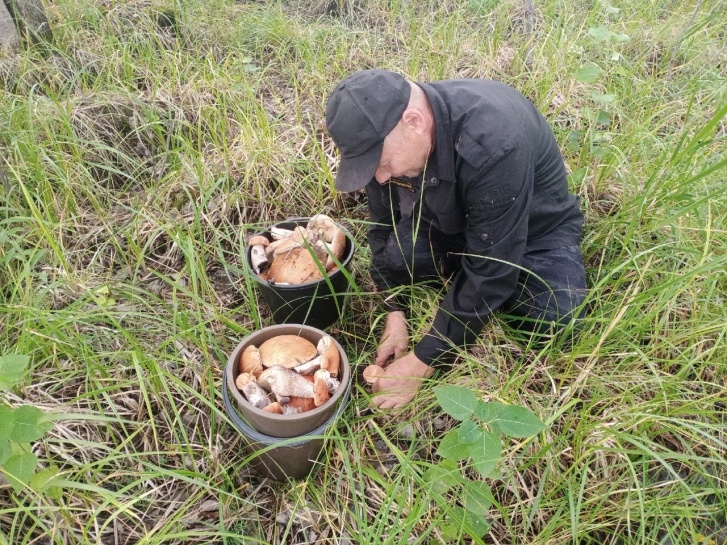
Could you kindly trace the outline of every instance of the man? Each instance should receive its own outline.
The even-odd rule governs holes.
[[[516,90],[500,82],[481,80],[451,80],[416,84],[394,73],[379,69],[359,71],[342,80],[327,99],[326,125],[341,154],[335,187],[346,192],[366,188],[371,224],[367,234],[372,256],[371,276],[379,289],[389,293],[385,326],[375,363],[382,367],[373,386],[373,402],[380,408],[397,408],[410,401],[436,367],[449,365],[458,349],[472,343],[496,309],[509,316],[517,327],[533,334],[550,335],[583,316],[582,305],[585,298],[585,274],[579,246],[583,220],[577,197],[569,194],[564,163],[552,131],[534,105]],[[449,277],[451,281],[429,331],[411,351],[405,301],[397,287],[425,281],[441,281]]]

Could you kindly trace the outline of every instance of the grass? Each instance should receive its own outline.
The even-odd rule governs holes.
[[[355,69],[377,66],[401,71],[416,80],[477,76],[502,80],[520,89],[546,114],[559,140],[586,218],[583,248],[591,290],[589,319],[573,348],[521,344],[496,320],[442,381],[470,387],[486,398],[527,405],[547,423],[549,429],[528,442],[513,442],[505,449],[501,479],[491,482],[498,504],[489,513],[490,533],[480,540],[461,535],[458,543],[722,544],[727,538],[726,454],[727,229],[724,23],[727,7],[722,1],[601,3],[536,0],[532,16],[516,1],[425,2],[362,0],[266,3],[61,0],[46,5],[56,43],[0,57],[0,353],[30,355],[33,370],[1,403],[16,406],[27,402],[57,416],[52,431],[32,446],[43,468],[56,467],[62,492],[0,489],[0,544],[436,543],[459,498],[434,495],[421,479],[440,438],[453,423],[443,417],[429,388],[398,419],[371,413],[361,386],[326,444],[319,471],[303,482],[273,482],[257,477],[220,399],[221,371],[227,355],[243,336],[272,322],[241,262],[247,234],[271,222],[322,211],[342,221],[359,243],[353,263],[355,286],[345,318],[330,329],[356,367],[371,363],[384,314],[366,272],[365,198],[332,191],[336,152],[323,127],[325,97],[339,79]],[[425,334],[440,294],[418,288],[412,321],[417,336]]]

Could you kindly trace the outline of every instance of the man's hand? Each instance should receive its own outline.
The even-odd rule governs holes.
[[[408,326],[404,312],[400,311],[394,311],[387,315],[385,328],[378,349],[375,364],[384,367],[386,366],[390,359],[399,359],[407,352],[409,344],[409,335]]]
[[[379,409],[395,409],[403,406],[412,400],[421,386],[424,379],[428,378],[435,370],[421,361],[413,351],[394,361],[375,375],[376,379],[371,386],[374,393],[372,400]]]

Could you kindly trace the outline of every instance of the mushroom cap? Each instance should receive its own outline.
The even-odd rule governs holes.
[[[313,358],[318,354],[316,347],[313,343],[302,337],[295,335],[278,335],[267,340],[261,344],[258,349],[264,368],[269,368],[278,365],[288,368],[292,368]]]
[[[339,372],[340,364],[340,354],[337,347],[333,342],[330,336],[325,335],[318,341],[317,348],[318,352],[324,357],[320,367],[327,370],[332,376],[337,377]]]
[[[318,264],[306,247],[297,247],[284,254],[278,255],[275,257],[267,273],[268,279],[278,283],[301,284],[323,278],[323,276]]]
[[[372,364],[366,367],[363,371],[363,377],[366,382],[372,384],[382,376],[383,376],[384,371],[381,366]]]
[[[257,377],[262,372],[263,368],[260,354],[258,348],[253,345],[248,345],[243,351],[240,357],[239,364],[239,369],[240,373],[249,373]]]
[[[275,414],[283,414],[283,410],[281,405],[278,401],[271,403],[263,408],[264,411]]]
[[[345,251],[346,241],[346,237],[343,231],[337,228],[329,244],[330,252],[340,261],[343,257]],[[327,270],[329,271],[336,267],[336,263],[330,255],[327,259],[326,266]]]
[[[266,237],[262,235],[254,235],[249,241],[249,246],[263,245],[263,246],[267,247],[270,243],[270,242],[267,237]]]
[[[314,377],[314,394],[313,398],[314,404],[317,407],[321,406],[330,399],[330,393],[329,393],[325,378],[321,376],[317,377]]]
[[[333,219],[326,215],[322,214],[317,214],[308,220],[307,228],[308,230],[319,233],[326,242],[330,243],[335,233],[339,229]]]
[[[296,409],[300,412],[305,412],[314,409],[316,406],[313,398],[303,397],[291,396],[287,405],[288,407]]]

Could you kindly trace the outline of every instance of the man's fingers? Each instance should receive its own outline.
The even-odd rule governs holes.
[[[376,405],[378,409],[386,410],[393,409],[397,409],[407,404],[414,396],[400,396],[396,395],[392,396],[382,395],[374,396],[373,401],[374,405]]]
[[[364,379],[367,382],[374,385],[380,377],[382,377],[385,373],[381,366],[376,364],[374,365],[370,365],[365,368],[362,374]]]
[[[382,347],[383,349],[379,351],[375,360],[375,364],[381,367],[385,367],[389,363],[400,356],[395,356],[395,350],[391,347]]]

